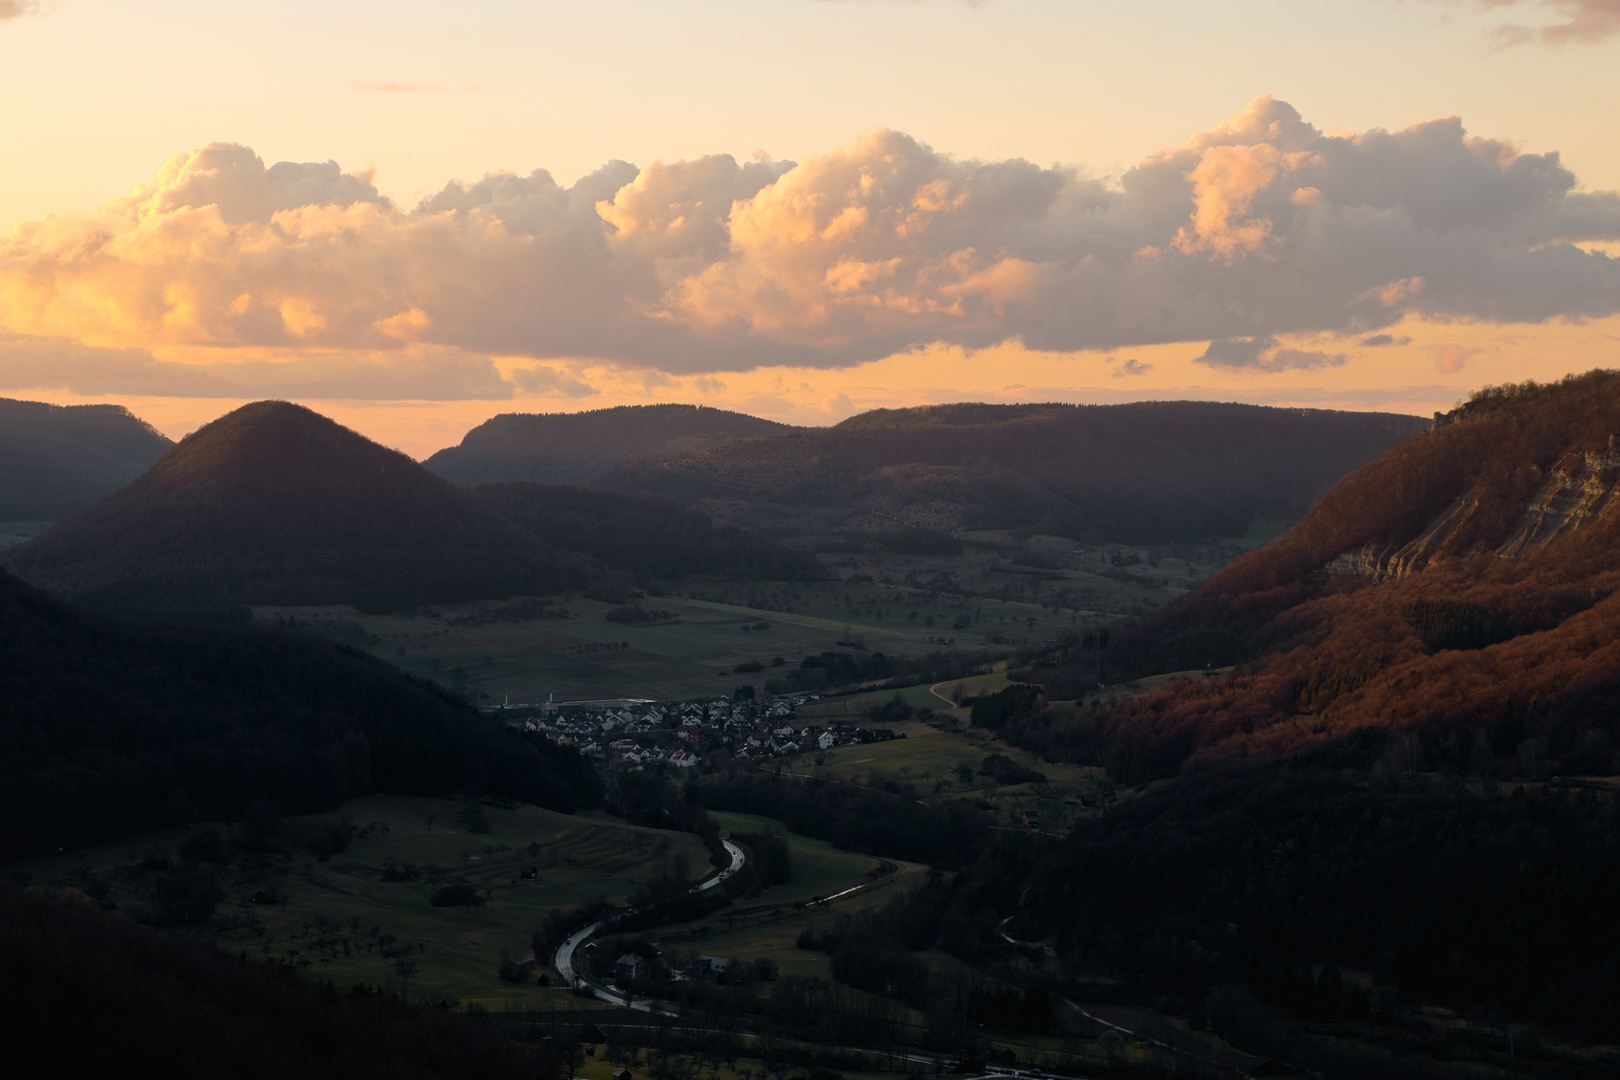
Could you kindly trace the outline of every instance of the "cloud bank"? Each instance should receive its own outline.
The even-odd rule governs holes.
[[[312,379],[358,380],[399,367],[449,371],[434,393],[588,395],[590,388],[547,366],[526,364],[501,377],[489,357],[603,362],[682,375],[780,365],[836,368],[938,343],[974,348],[1011,340],[1054,352],[1207,341],[1201,362],[1226,370],[1312,370],[1344,364],[1346,354],[1282,348],[1279,335],[1353,335],[1371,345],[1404,317],[1519,323],[1607,316],[1620,308],[1620,262],[1577,245],[1620,239],[1620,194],[1582,191],[1556,154],[1521,154],[1507,141],[1470,136],[1455,116],[1388,131],[1325,135],[1285,103],[1262,96],[1221,126],[1148,157],[1114,182],[1022,161],[959,161],[899,132],[875,129],[807,162],[737,161],[725,155],[638,167],[616,160],[565,188],[544,171],[451,183],[413,209],[391,205],[366,174],[344,173],[335,162],[266,165],[247,147],[218,143],[175,157],[143,188],[93,211],[23,223],[0,243],[0,330],[110,350],[242,350],[305,362]],[[295,370],[244,360],[211,376],[237,383]]]

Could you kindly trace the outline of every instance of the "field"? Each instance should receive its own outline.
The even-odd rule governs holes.
[[[0,550],[28,540],[48,527],[50,522],[23,521],[21,522],[0,522]]]
[[[342,986],[361,982],[404,989],[396,961],[382,957],[413,943],[416,972],[407,985],[411,994],[504,1004],[510,999],[546,1000],[560,992],[538,988],[532,971],[520,986],[502,982],[498,973],[503,957],[521,961],[529,955],[531,934],[548,912],[601,894],[620,901],[682,853],[696,878],[708,872],[707,852],[691,834],[639,828],[599,812],[567,816],[528,806],[510,810],[485,806],[489,832],[468,832],[457,819],[466,804],[455,800],[378,796],[349,801],[341,809],[361,831],[349,848],[323,863],[307,856],[237,856],[218,876],[223,899],[216,912],[217,941],[224,948],[286,959]],[[157,883],[177,871],[158,868],[163,855],[170,860],[185,832],[148,835],[117,845],[6,866],[8,877],[35,887],[100,895],[137,915]],[[481,908],[433,908],[427,901],[438,880],[468,883],[489,900]],[[415,881],[383,882],[387,862],[416,868]],[[534,866],[539,880],[522,881],[518,871]],[[260,890],[279,902],[251,903]]]
[[[741,683],[763,686],[778,666],[795,665],[807,655],[859,645],[869,652],[911,656],[955,649],[1017,647],[1160,606],[1174,599],[1241,551],[1270,537],[1276,527],[1263,525],[1243,539],[1161,549],[1081,546],[1060,538],[1037,537],[1025,542],[1000,533],[962,534],[972,542],[963,556],[822,555],[833,579],[820,582],[688,582],[638,603],[661,618],[645,623],[614,622],[606,616],[620,605],[579,597],[549,597],[525,610],[501,603],[442,605],[406,614],[366,615],[346,606],[253,609],[260,623],[296,626],[366,648],[409,671],[455,686],[484,701],[537,701],[586,697],[638,697],[669,700],[730,693]],[[759,663],[760,671],[739,673],[736,667]]]

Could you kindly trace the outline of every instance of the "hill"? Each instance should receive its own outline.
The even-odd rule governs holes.
[[[868,412],[828,429],[802,429],[654,462],[623,462],[594,481],[596,487],[661,493],[690,505],[699,505],[736,524],[815,531],[856,528],[1021,529],[1093,542],[1159,543],[1241,533],[1255,514],[1298,514],[1344,473],[1424,430],[1428,423],[1415,417],[1194,402],[1168,402],[1110,406],[966,404]]]
[[[628,494],[563,485],[514,483],[475,486],[470,493],[485,505],[531,531],[545,543],[590,555],[612,569],[630,572],[643,587],[698,575],[754,580],[818,580],[825,574],[814,556],[789,549],[773,539],[733,527],[716,528],[709,515],[652,495]]]
[[[161,934],[85,903],[54,899],[8,886],[0,888],[0,1007],[17,1030],[28,1030],[33,1052],[71,1058],[71,1071],[94,1075],[144,1072],[178,1078],[330,1078],[334,1080],[550,1077],[561,1071],[557,1057],[537,1043],[511,1039],[493,1025],[435,1008],[407,1005],[396,997],[364,988],[338,990],[305,977],[285,963],[232,955],[191,936]]]
[[[458,446],[439,451],[423,462],[430,471],[463,486],[526,481],[554,484],[586,484],[624,458],[684,456],[730,442],[791,431],[786,425],[724,410],[680,404],[626,406],[568,414],[501,414],[470,430]]]
[[[1232,679],[1179,681],[1066,729],[1014,733],[1067,757],[1108,761],[1111,770],[1140,779],[1174,772],[1185,759],[1288,752],[1306,743],[1345,737],[1364,729],[1402,734],[1389,740],[1390,768],[1527,777],[1613,772],[1620,700],[1620,444],[1620,372],[1596,371],[1551,385],[1526,384],[1482,391],[1426,433],[1346,477],[1280,540],[1243,557],[1162,613],[1114,636],[1104,661],[1110,677],[1241,663]],[[1061,698],[1095,681],[1096,654],[1080,647],[1056,668],[1028,673]]]
[[[547,549],[531,534],[396,451],[387,449],[299,405],[262,401],[241,408],[185,437],[135,483],[12,550],[8,558],[24,576],[68,600],[113,610],[167,613],[230,612],[250,603],[356,603],[373,610],[565,589],[587,583],[595,573],[580,558]]]
[[[135,480],[174,443],[120,405],[63,406],[0,398],[0,520],[56,520],[93,503],[102,496]]]
[[[446,794],[478,789],[568,811],[595,789],[575,755],[518,740],[436,687],[358,652],[296,635],[236,628],[156,626],[72,608],[0,571],[0,812],[10,824],[0,842],[0,858],[70,848],[194,820],[236,820],[254,800],[267,800],[289,814],[324,810],[363,793]]]

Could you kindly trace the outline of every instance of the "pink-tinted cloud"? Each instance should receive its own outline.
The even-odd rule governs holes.
[[[560,370],[534,361],[590,360],[681,375],[779,365],[833,368],[941,342],[975,349],[1012,340],[1053,352],[1212,341],[1203,363],[1264,373],[1342,365],[1342,354],[1279,347],[1278,336],[1323,333],[1373,338],[1408,316],[1517,323],[1605,316],[1620,309],[1620,261],[1576,245],[1620,241],[1620,195],[1582,191],[1556,154],[1520,154],[1511,142],[1470,136],[1456,117],[1351,135],[1324,135],[1285,103],[1259,97],[1224,124],[1150,156],[1111,185],[1071,169],[954,159],[903,133],[874,129],[806,162],[737,161],[725,155],[637,167],[617,160],[565,187],[543,170],[452,183],[411,210],[389,204],[365,173],[346,173],[333,162],[266,165],[246,147],[218,143],[174,158],[144,188],[95,210],[25,223],[0,242],[0,330],[106,348],[308,357],[431,357],[488,366],[490,356],[520,360],[510,378],[539,384]],[[558,381],[541,390],[586,394],[588,384]]]
[[[1535,26],[1505,24],[1494,31],[1493,36],[1499,45],[1510,46],[1538,41],[1553,45],[1602,43],[1620,32],[1620,0],[1475,0],[1476,6],[1489,9],[1502,8],[1528,7],[1550,11],[1554,21]]]
[[[1454,344],[1436,344],[1429,347],[1429,351],[1437,370],[1447,374],[1454,374],[1460,371],[1471,358],[1484,352],[1484,348]]]

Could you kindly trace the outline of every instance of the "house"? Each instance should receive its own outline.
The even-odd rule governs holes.
[[[829,730],[823,730],[816,739],[816,745],[819,749],[824,750],[830,749],[836,744],[836,738],[833,732]]]
[[[676,768],[689,768],[697,766],[699,762],[698,756],[685,749],[676,751],[669,757],[669,763]]]
[[[705,955],[699,955],[694,958],[695,973],[699,978],[712,977],[724,982],[725,977],[735,963],[732,959]]]
[[[1034,811],[1027,811],[1022,814],[1021,819],[1023,824],[1028,827],[1035,828],[1039,828],[1040,824],[1038,816]]]
[[[647,961],[641,956],[634,954],[623,954],[615,963],[614,970],[616,979],[619,983],[634,982],[644,980],[647,975]]]
[[[629,1069],[622,1067],[618,1067],[613,1070],[612,1075],[612,1080],[632,1080],[632,1075]]]
[[[1090,793],[1083,793],[1080,798],[1081,806],[1087,808],[1095,808],[1098,800],[1096,794]]]

